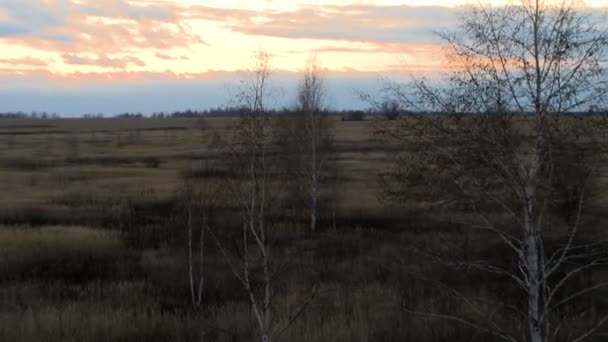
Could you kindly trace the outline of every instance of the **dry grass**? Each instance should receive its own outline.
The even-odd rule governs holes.
[[[180,253],[169,249],[144,251],[137,259],[130,259],[124,244],[116,232],[82,227],[0,227],[0,269],[3,276],[0,280],[0,341],[200,341],[207,340],[220,341],[249,340],[255,333],[253,318],[237,284],[229,273],[219,271],[227,266],[217,255],[208,259],[209,277],[206,289],[209,295],[207,306],[202,311],[192,310],[188,304],[183,260]],[[378,254],[364,241],[360,230],[349,242],[355,247],[320,251],[316,248],[329,248],[340,240],[338,235],[326,235],[324,246],[313,240],[290,247],[292,255],[298,255],[302,261],[290,268],[294,275],[287,277],[277,296],[275,317],[279,326],[288,324],[288,318],[309,295],[307,277],[314,277],[318,269],[325,273],[318,294],[303,315],[288,328],[282,336],[283,341],[308,341],[312,339],[327,341],[398,341],[420,335],[413,321],[399,313],[400,290],[397,284],[374,281],[366,263],[366,258]]]
[[[130,185],[122,191],[122,195],[136,195],[139,191],[148,190],[166,196],[174,189],[179,171],[206,158],[222,158],[202,142],[198,121],[193,119],[139,120],[135,119],[79,120],[44,120],[45,129],[34,129],[29,127],[43,125],[37,121],[23,120],[8,120],[0,122],[0,176],[7,181],[0,183],[0,206],[5,207],[25,203],[42,205],[53,198],[57,192],[69,185],[87,193],[104,194],[98,189],[113,184],[119,186]],[[385,159],[391,155],[382,152],[372,155],[368,150],[358,151],[359,147],[368,145],[370,125],[365,122],[346,122],[336,121],[335,143],[342,170],[351,179],[361,181],[374,174],[384,155]],[[210,119],[211,124],[221,135],[234,118]],[[374,199],[373,189],[368,185],[367,198]],[[134,137],[128,144],[124,142],[130,134]],[[2,140],[10,141],[12,144],[2,144]]]
[[[184,170],[200,167],[206,161],[225,158],[221,151],[209,147],[195,119],[118,119],[54,120],[0,120],[0,227],[0,341],[251,341],[255,335],[255,322],[242,289],[211,242],[207,248],[205,306],[195,311],[189,304],[186,272],[183,216],[176,199]],[[335,143],[338,174],[333,185],[337,187],[337,232],[329,229],[311,237],[299,220],[283,222],[270,230],[276,241],[277,259],[285,263],[278,277],[275,319],[282,326],[305,299],[313,283],[319,285],[319,292],[305,311],[281,336],[283,341],[491,341],[491,337],[443,320],[411,317],[401,309],[405,301],[409,307],[471,315],[463,304],[432,291],[420,280],[398,271],[402,264],[431,269],[431,265],[403,247],[409,244],[438,245],[447,253],[463,253],[462,226],[454,223],[462,218],[453,212],[437,213],[423,221],[400,208],[388,207],[379,200],[378,173],[389,169],[396,148],[371,133],[377,126],[367,121],[335,121]],[[208,121],[221,134],[226,134],[233,117]],[[215,228],[227,234],[230,211],[214,219]],[[473,288],[478,294],[491,295],[489,280],[486,285]],[[490,241],[475,249],[493,250]],[[474,278],[485,284],[486,279]]]

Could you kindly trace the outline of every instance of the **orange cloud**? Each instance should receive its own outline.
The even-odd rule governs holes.
[[[416,8],[405,6],[324,5],[316,6],[304,5],[280,9],[265,10],[221,8],[199,5],[187,5],[164,1],[130,0],[52,0],[20,0],[27,6],[35,6],[43,12],[38,20],[26,20],[22,14],[21,26],[15,25],[3,35],[0,26],[0,48],[13,51],[7,58],[22,58],[39,54],[51,57],[45,65],[39,64],[34,66],[45,67],[55,76],[73,73],[94,73],[106,71],[152,72],[159,73],[167,69],[188,79],[213,69],[236,71],[249,65],[249,53],[262,47],[276,55],[275,66],[282,69],[299,70],[310,53],[316,51],[329,69],[337,70],[383,71],[402,60],[407,61],[403,64],[425,70],[442,65],[437,57],[439,46],[432,41],[429,26],[436,27],[437,23],[429,19],[430,15],[439,16],[441,25],[448,25],[454,9],[438,8]]]

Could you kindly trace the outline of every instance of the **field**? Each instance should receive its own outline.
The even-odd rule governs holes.
[[[199,119],[80,119],[12,120],[0,120],[0,334],[1,341],[251,341],[256,334],[254,318],[242,288],[230,271],[225,259],[210,240],[206,243],[204,303],[199,309],[191,307],[187,273],[184,211],[179,201],[184,181],[184,173],[227,158],[223,151],[213,148]],[[278,228],[275,250],[285,262],[278,284],[274,320],[286,328],[279,338],[285,341],[490,341],[492,337],[457,323],[431,317],[417,317],[404,312],[403,306],[471,315],[464,304],[432,290],[401,267],[408,264],[421,268],[435,267],[405,246],[413,245],[438,245],[454,254],[492,251],[495,247],[489,242],[479,242],[473,247],[463,236],[468,227],[458,220],[458,213],[442,212],[426,218],[380,200],[382,194],[378,174],[390,169],[398,147],[375,134],[377,127],[374,121],[342,121],[335,117],[332,160],[338,173],[332,180],[334,210],[321,210],[319,234],[309,234],[304,223],[294,219]],[[608,222],[608,213],[602,210],[608,181],[601,178],[586,221],[594,238],[607,239],[601,228]],[[221,135],[226,135],[235,118],[210,118],[205,122]],[[230,230],[229,218],[218,215],[211,229]],[[495,284],[491,279],[474,291],[493,293]],[[608,305],[605,294],[593,298],[599,308]],[[295,317],[294,312],[302,301],[307,301],[306,309]],[[319,289],[308,297],[314,287]]]
[[[98,223],[95,211],[103,207],[119,206],[130,199],[170,199],[179,185],[179,173],[183,170],[198,166],[202,161],[223,157],[206,149],[208,142],[203,142],[199,122],[194,119],[110,119],[66,120],[21,121],[4,120],[0,126],[0,136],[2,152],[2,182],[0,191],[5,194],[19,194],[1,197],[0,207],[5,211],[3,220],[20,220],[24,211],[37,212],[48,220],[56,218],[61,223],[65,219],[86,222],[91,219]],[[340,172],[347,177],[348,186],[344,187],[339,207],[354,213],[382,208],[377,200],[377,183],[370,181],[391,157],[373,135],[373,127],[367,122],[349,122],[335,121],[340,124],[335,137],[335,146]],[[209,121],[221,134],[234,118],[222,118]]]

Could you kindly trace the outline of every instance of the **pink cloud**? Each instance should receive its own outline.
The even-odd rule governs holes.
[[[65,53],[71,53],[83,51],[94,53],[123,53],[133,49],[148,48],[162,50],[168,50],[181,47],[189,47],[196,44],[204,44],[204,42],[177,13],[177,6],[166,3],[144,3],[136,1],[117,0],[105,1],[88,0],[76,4],[70,1],[61,17],[53,20],[53,24],[38,25],[34,22],[28,22],[24,17],[21,23],[17,22],[12,30],[17,33],[2,36],[0,31],[0,39],[9,44],[17,44],[41,50]],[[23,6],[37,6],[36,11],[46,11],[53,13],[53,4],[48,2],[30,4],[25,0]]]
[[[293,39],[318,40],[317,52],[349,54],[362,53],[372,55],[377,53],[406,55],[410,58],[419,58],[425,66],[430,67],[437,58],[439,49],[437,43],[429,40],[432,35],[430,31],[429,13],[439,13],[447,18],[453,15],[455,10],[435,7],[417,8],[405,6],[306,6],[290,11],[264,11],[218,8],[201,5],[184,6],[165,1],[123,0],[84,0],[77,2],[65,0],[20,0],[23,4],[17,8],[35,7],[41,14],[31,20],[26,20],[27,11],[23,10],[21,24],[26,26],[10,28],[13,33],[2,35],[0,27],[0,42],[10,45],[20,45],[28,48],[57,54],[57,59],[69,65],[84,65],[127,70],[131,67],[146,67],[146,62],[141,55],[142,50],[151,50],[155,58],[168,61],[190,60],[182,51],[178,55],[175,50],[186,50],[200,44],[206,44],[201,35],[192,28],[192,20],[203,20],[258,40],[260,36]],[[30,66],[53,68],[53,65],[38,63]],[[349,64],[346,58],[341,69],[346,70]],[[310,53],[310,51],[291,51],[291,53]],[[441,21],[441,25],[450,24],[447,19]]]

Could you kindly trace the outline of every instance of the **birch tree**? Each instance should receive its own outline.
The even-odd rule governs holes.
[[[321,73],[321,69],[315,56],[308,63],[304,72],[303,77],[298,87],[298,104],[297,111],[301,117],[296,120],[296,126],[292,136],[297,138],[297,155],[300,159],[296,171],[296,178],[300,185],[299,189],[308,210],[310,232],[314,233],[317,228],[317,222],[319,215],[319,200],[322,184],[323,170],[326,165],[326,159],[327,151],[331,142],[331,129],[325,111],[325,85]]]
[[[186,211],[187,247],[188,273],[188,282],[191,300],[191,304],[196,308],[200,307],[203,301],[205,279],[204,268],[206,233],[209,229],[209,217],[211,208],[215,194],[212,186],[206,182],[202,184],[196,180],[192,172],[186,172],[183,176],[183,199],[185,203]]]
[[[255,65],[251,73],[251,78],[245,81],[238,100],[246,107],[241,115],[230,150],[233,157],[234,166],[241,171],[239,183],[231,189],[241,212],[242,222],[242,239],[238,265],[231,262],[232,271],[241,283],[248,296],[251,307],[255,317],[262,342],[270,342],[272,335],[272,301],[274,294],[271,265],[271,253],[268,232],[268,217],[271,201],[269,174],[270,165],[268,155],[272,143],[268,116],[265,105],[269,93],[270,56],[261,50],[255,57]],[[259,265],[262,271],[261,291],[256,291],[253,281],[253,270]]]
[[[392,131],[393,136],[423,148],[415,157],[405,157],[402,172],[391,177],[405,187],[415,184],[439,184],[439,191],[452,193],[442,203],[465,206],[475,213],[474,227],[497,238],[509,253],[509,262],[501,264],[488,260],[456,261],[429,253],[431,259],[461,270],[483,272],[498,277],[515,289],[520,298],[494,303],[494,315],[478,309],[488,306],[488,302],[475,301],[460,291],[449,292],[478,313],[475,320],[446,313],[425,313],[409,308],[410,313],[430,315],[459,322],[506,341],[583,341],[599,330],[608,320],[608,314],[588,315],[588,322],[581,322],[580,317],[564,308],[580,313],[594,311],[593,304],[577,311],[572,304],[608,285],[600,281],[592,281],[584,286],[570,290],[569,283],[584,275],[593,280],[591,270],[608,265],[606,246],[596,241],[585,241],[581,233],[592,173],[600,162],[601,151],[595,150],[596,158],[586,160],[583,186],[576,195],[576,210],[569,222],[557,222],[549,210],[555,190],[552,184],[558,170],[560,150],[556,141],[570,141],[573,147],[594,140],[601,128],[595,127],[581,140],[579,125],[566,115],[604,106],[608,85],[606,71],[608,36],[604,22],[596,20],[574,1],[523,0],[516,5],[490,8],[479,6],[466,12],[457,31],[440,35],[446,43],[451,71],[439,86],[427,80],[417,80],[409,85],[388,84],[387,90],[409,108],[418,111],[436,111],[443,115],[409,115],[403,122],[406,131]],[[511,324],[501,324],[498,315],[509,318]],[[566,134],[564,127],[573,130],[577,134]],[[501,213],[492,215],[490,208]]]
[[[241,229],[239,238],[233,243],[237,246],[229,248],[232,244],[224,243],[215,233],[211,234],[233,273],[244,289],[254,317],[261,342],[268,342],[278,339],[296,317],[292,317],[286,321],[273,318],[277,282],[282,263],[276,256],[281,253],[273,248],[273,233],[278,228],[276,220],[271,219],[271,215],[281,212],[282,194],[281,180],[276,177],[280,167],[276,160],[277,144],[272,117],[267,110],[267,103],[271,94],[270,82],[270,56],[265,52],[259,52],[255,57],[255,62],[249,78],[242,82],[242,87],[238,98],[243,107],[230,140],[224,143],[226,156],[225,160],[235,173],[235,178],[224,183],[224,188],[239,212]],[[303,311],[309,300],[305,300],[298,311],[298,315]]]

